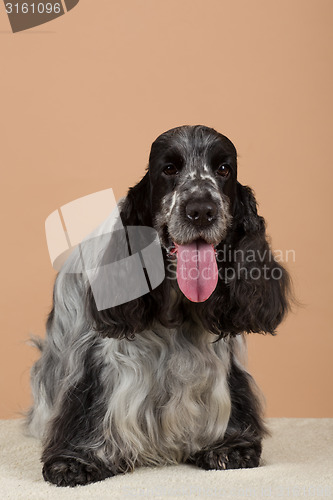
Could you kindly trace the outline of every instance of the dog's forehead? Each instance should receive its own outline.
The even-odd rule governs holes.
[[[182,126],[168,131],[159,136],[152,145],[151,152],[151,160],[161,155],[164,156],[178,155],[187,161],[200,157],[202,159],[207,158],[215,153],[221,153],[230,156],[236,156],[236,150],[232,142],[225,136],[208,127],[200,126]]]

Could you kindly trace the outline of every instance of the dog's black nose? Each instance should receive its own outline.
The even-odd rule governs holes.
[[[210,224],[215,219],[217,211],[217,205],[212,201],[196,200],[192,200],[187,203],[186,208],[186,217],[194,224],[200,226],[206,226]]]

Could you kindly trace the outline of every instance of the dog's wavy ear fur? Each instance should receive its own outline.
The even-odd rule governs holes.
[[[229,333],[233,335],[241,332],[266,333],[274,334],[277,327],[289,309],[290,281],[288,272],[275,260],[267,239],[264,218],[257,214],[257,205],[252,189],[237,182],[237,194],[234,212],[233,225],[224,244],[225,253],[227,257],[218,262],[220,278],[217,290],[207,302],[204,315],[207,319],[207,326],[214,324],[215,333],[224,335]]]
[[[250,187],[244,186],[237,182],[237,194],[234,218],[235,216],[236,227],[239,231],[243,231],[247,235],[264,235],[265,231],[265,223],[264,218],[258,215],[257,210],[257,203]]]
[[[147,172],[140,182],[133,187],[129,189],[128,193],[121,207],[121,218],[124,226],[131,226],[141,225],[152,226],[152,217],[151,210],[149,173]]]
[[[87,298],[87,308],[93,328],[102,336],[116,338],[124,338],[133,339],[137,333],[149,327],[152,319],[154,310],[152,297],[148,294],[120,305],[103,310],[98,311],[96,305],[91,289],[89,287]],[[124,227],[129,226],[146,225],[151,227],[150,194],[150,186],[148,172],[138,184],[129,189],[127,196],[121,203],[120,210],[120,216]],[[112,256],[113,261],[117,261],[117,252],[119,252],[119,247],[127,247],[126,234],[125,232],[121,239],[117,238],[116,244],[111,238],[108,250]]]

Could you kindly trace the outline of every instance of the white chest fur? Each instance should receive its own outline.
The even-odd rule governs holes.
[[[102,340],[97,355],[104,365],[101,373],[107,409],[103,424],[106,440],[103,453],[107,453],[109,459],[118,459],[124,456],[134,464],[143,465],[173,463],[181,461],[194,452],[200,450],[203,446],[221,439],[226,429],[230,414],[231,405],[227,379],[230,361],[230,350],[229,339],[213,343],[216,337],[193,326],[185,325],[179,330],[171,330],[161,327],[138,334],[134,341],[108,339]]]

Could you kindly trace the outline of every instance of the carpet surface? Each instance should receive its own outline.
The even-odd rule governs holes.
[[[333,499],[333,419],[312,419],[278,418],[266,420],[273,436],[265,439],[261,467],[254,469],[215,471],[204,471],[189,465],[185,465],[137,469],[132,473],[117,476],[98,483],[72,488],[60,488],[44,482],[41,474],[40,445],[36,439],[23,436],[21,420],[0,420],[0,499],[30,500],[75,499],[79,500],[90,499],[170,499],[197,498],[202,499],[223,498],[236,500],[241,499]]]

